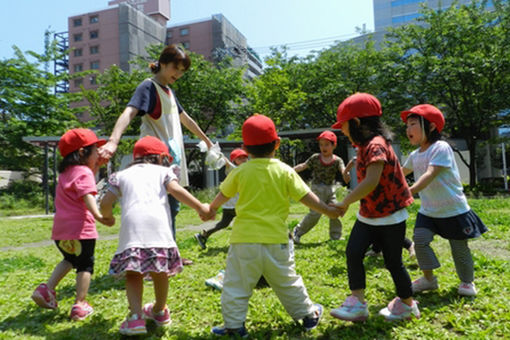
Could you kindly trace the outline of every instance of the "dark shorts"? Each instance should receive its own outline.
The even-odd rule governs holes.
[[[488,229],[478,216],[471,209],[468,212],[448,218],[435,218],[426,216],[420,213],[417,214],[415,228],[426,228],[446,239],[461,240],[479,237],[482,234],[489,230]]]
[[[55,242],[57,247],[63,255],[65,260],[72,264],[73,268],[75,268],[77,273],[85,271],[93,274],[94,268],[94,254],[96,239],[85,239],[83,240],[63,240],[55,240]]]

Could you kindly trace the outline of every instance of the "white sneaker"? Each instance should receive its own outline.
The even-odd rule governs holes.
[[[396,296],[388,305],[388,306],[380,310],[379,314],[385,317],[386,320],[390,321],[405,320],[409,320],[413,318],[413,316],[418,319],[421,315],[417,305],[417,301],[413,300],[412,307],[402,302],[400,298]]]
[[[368,307],[366,302],[362,304],[357,297],[352,295],[347,297],[344,303],[339,307],[331,310],[330,315],[336,318],[343,320],[356,322],[357,321],[365,321],[368,317]]]
[[[467,296],[476,296],[477,294],[477,290],[474,283],[472,281],[471,283],[461,282],[461,283],[458,288],[458,292],[460,295]]]
[[[424,277],[422,277],[412,282],[412,289],[413,293],[416,293],[429,290],[434,290],[438,289],[438,286],[437,277],[434,276],[432,281],[430,281]]]

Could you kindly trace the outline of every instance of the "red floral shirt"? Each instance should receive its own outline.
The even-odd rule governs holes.
[[[408,206],[413,202],[413,198],[404,176],[399,162],[390,144],[382,136],[377,136],[365,145],[358,147],[356,167],[358,184],[366,178],[366,170],[369,165],[376,162],[383,161],[384,166],[379,183],[374,190],[360,201],[360,215],[369,218],[376,218],[388,216]]]

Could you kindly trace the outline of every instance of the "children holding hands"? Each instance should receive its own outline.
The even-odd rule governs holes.
[[[168,202],[168,193],[178,200],[194,209],[204,220],[211,215],[208,204],[201,203],[179,184],[174,167],[169,165],[172,160],[166,145],[156,137],[146,136],[136,142],[133,152],[134,162],[127,168],[112,175],[109,180],[110,188],[101,201],[101,212],[106,216],[111,217],[114,202],[119,198],[122,212],[118,247],[110,264],[110,274],[117,276],[125,276],[127,297],[130,311],[126,319],[120,327],[120,333],[124,335],[146,334],[145,319],[153,320],[159,327],[170,324],[170,313],[166,304],[168,293],[168,276],[174,275],[182,270],[182,262],[171,227],[172,217]],[[142,308],[143,284],[143,277],[151,276],[154,286],[155,302],[146,304]]]

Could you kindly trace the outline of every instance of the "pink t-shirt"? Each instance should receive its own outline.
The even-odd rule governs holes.
[[[59,175],[55,200],[56,212],[54,218],[52,234],[52,240],[96,239],[98,235],[93,215],[87,208],[82,198],[87,194],[91,194],[95,195],[97,192],[94,175],[92,171],[89,167],[82,165],[75,165],[67,168],[64,172]]]

